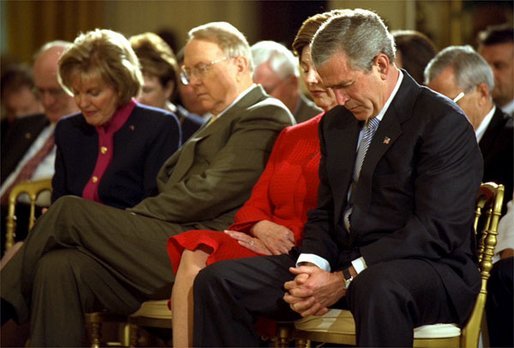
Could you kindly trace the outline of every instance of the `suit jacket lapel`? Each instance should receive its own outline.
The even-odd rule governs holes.
[[[371,200],[372,182],[373,174],[379,161],[402,133],[401,123],[405,120],[410,117],[414,102],[420,92],[419,87],[407,73],[403,71],[404,77],[399,89],[383,118],[376,132],[368,149],[360,174],[358,184],[355,189],[353,199],[354,204],[359,204],[365,209],[368,207]]]
[[[327,113],[323,119],[324,124],[323,128],[325,141],[325,148],[327,152],[326,164],[328,180],[332,189],[332,193],[334,201],[334,223],[337,223],[347,203],[347,194],[352,181],[353,167],[348,165],[348,163],[355,163],[357,141],[361,125],[349,111],[345,107],[338,106]]]
[[[172,156],[166,161],[159,175],[160,179],[165,182],[169,180],[176,182],[180,181],[189,170],[194,163],[196,146],[204,139],[215,134],[219,134],[221,129],[227,128],[234,118],[239,117],[244,110],[261,100],[266,98],[263,90],[261,86],[256,86],[251,90],[241,99],[234,105],[233,105],[221,116],[212,123],[204,126],[200,129]]]

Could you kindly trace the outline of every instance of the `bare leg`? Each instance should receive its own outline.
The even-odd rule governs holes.
[[[211,251],[206,249],[198,249],[193,251],[185,250],[182,254],[180,264],[176,275],[171,298],[173,318],[177,320],[172,320],[173,340],[173,344],[174,348],[192,347],[193,311],[193,293],[192,289],[194,280],[201,269],[205,268],[207,259]]]

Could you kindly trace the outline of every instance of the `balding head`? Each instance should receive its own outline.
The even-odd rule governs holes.
[[[36,90],[39,94],[44,108],[45,113],[51,122],[57,122],[61,117],[79,111],[72,97],[66,94],[59,83],[57,78],[58,64],[58,60],[62,54],[71,43],[60,41],[56,41],[47,44],[42,47],[35,56],[33,69],[34,83]]]

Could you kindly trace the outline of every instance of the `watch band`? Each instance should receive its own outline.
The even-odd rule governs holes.
[[[349,268],[346,268],[342,270],[343,275],[345,280],[349,280],[349,279],[353,278],[350,273]]]
[[[348,289],[353,279],[353,277],[350,272],[348,268],[342,270],[343,276],[345,280],[344,283],[344,288],[347,289]]]

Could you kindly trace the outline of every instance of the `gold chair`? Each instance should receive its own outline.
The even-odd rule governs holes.
[[[22,182],[14,186],[9,194],[8,201],[8,213],[6,221],[6,238],[5,247],[6,253],[16,244],[16,230],[18,218],[16,214],[16,206],[20,198],[24,195],[28,196],[28,201],[30,208],[28,230],[32,228],[36,220],[36,207],[46,207],[50,206],[50,195],[52,188],[51,179],[45,179],[39,180]],[[125,322],[126,318],[109,314],[105,314],[100,312],[86,314],[86,324],[89,334],[89,338],[91,342],[92,348],[97,348],[104,344],[112,346],[121,346],[128,341],[128,335],[124,332],[119,335],[123,338],[118,342],[102,342],[102,322],[108,320]]]
[[[504,186],[493,183],[486,183],[481,185],[479,194],[477,198],[474,226],[479,242],[478,249],[479,267],[481,274],[481,288],[471,315],[465,326],[461,329],[455,324],[443,324],[425,325],[414,329],[414,347],[477,347],[484,316],[484,309],[487,292],[487,282],[492,265],[492,259],[497,240],[497,231],[501,210],[504,192]],[[335,344],[356,345],[355,324],[351,311],[345,310],[331,309],[327,314],[318,317],[314,316],[301,319],[295,322],[295,329],[293,335],[299,347],[310,347],[310,341]]]
[[[29,231],[35,223],[36,217],[36,206],[41,206],[46,207],[50,205],[50,196],[42,197],[43,193],[50,193],[52,188],[51,183],[51,179],[43,179],[45,180],[28,181],[20,183],[14,186],[9,194],[8,201],[8,214],[6,222],[6,236],[5,249],[8,250],[14,245],[16,236],[16,227],[17,223],[16,208],[19,198],[23,195],[27,195],[29,200],[30,209],[29,222]]]
[[[130,347],[135,347],[141,345],[148,345],[146,344],[140,344],[149,338],[142,335],[141,328],[146,328],[167,329],[171,333],[172,318],[172,313],[168,306],[168,300],[151,300],[143,302],[139,310],[129,316],[128,320],[129,344]]]

